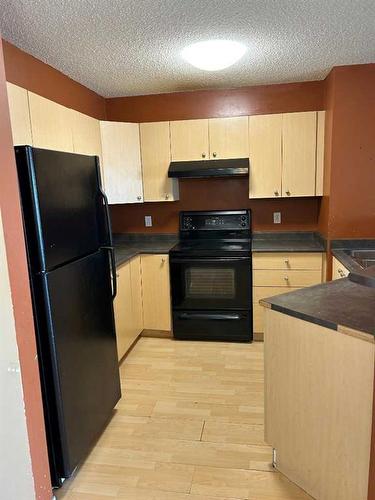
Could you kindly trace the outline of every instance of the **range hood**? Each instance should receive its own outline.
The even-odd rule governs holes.
[[[169,166],[168,177],[175,178],[201,178],[237,176],[245,176],[249,175],[249,158],[240,158],[236,159],[224,159],[187,161],[171,162]]]

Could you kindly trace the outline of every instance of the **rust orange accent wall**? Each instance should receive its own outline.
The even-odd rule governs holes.
[[[375,143],[373,139],[373,125],[375,121],[375,99],[373,90],[375,83],[375,64],[346,66],[334,68],[326,80],[326,103],[325,174],[324,196],[322,200],[319,222],[319,230],[330,239],[345,238],[375,238],[375,195],[373,189],[375,178]]]
[[[248,178],[228,178],[226,179],[188,179],[180,180],[180,201],[170,202],[118,205],[111,206],[112,227],[114,232],[139,232],[174,233],[178,231],[178,216],[180,210],[206,210],[251,208],[253,215],[253,230],[317,230],[320,199],[316,198],[274,199],[270,200],[248,200]],[[282,224],[272,224],[273,211],[282,211]],[[144,215],[153,215],[153,225],[150,229],[144,227]]]
[[[375,238],[375,144],[374,135],[375,113],[375,64],[335,67],[332,71],[327,83],[327,104],[329,111],[328,134],[326,146],[328,150],[328,156],[326,164],[330,187],[328,217],[328,222],[325,215],[321,222],[326,224],[326,231],[330,239],[343,238]]]
[[[76,110],[98,119],[106,119],[105,99],[91,90],[80,84],[54,68],[25,52],[8,42],[3,41],[3,49],[6,79],[10,82],[27,89],[35,93],[65,106]]]
[[[319,81],[256,86],[224,90],[207,90],[128,97],[110,98],[106,100],[107,119],[114,121],[146,122],[233,116],[275,113],[320,110],[324,109],[324,81]]]
[[[12,141],[3,61],[2,44],[0,38],[0,204],[2,213],[10,281],[21,370],[27,426],[36,496],[39,500],[51,500],[51,486],[49,478],[49,469],[44,426],[44,422],[38,365],[31,299],[19,195],[14,153]]]

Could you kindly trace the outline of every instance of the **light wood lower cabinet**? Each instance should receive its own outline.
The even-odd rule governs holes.
[[[10,114],[12,132],[13,142],[14,145],[32,145],[32,134],[27,90],[11,83],[7,82],[7,90]]]
[[[354,329],[348,335],[265,308],[265,331],[264,335],[265,349],[265,441],[275,449],[276,468],[314,498],[322,500],[368,500],[368,490],[374,380],[374,344],[369,334],[366,340],[354,336]]]
[[[264,298],[289,292],[296,290],[300,288],[315,285],[321,283],[323,279],[322,273],[323,267],[323,253],[317,253],[297,252],[289,253],[267,252],[261,252],[257,253],[253,253],[253,333],[262,333],[264,330],[264,308],[259,305],[259,301]]]
[[[140,256],[135,258],[119,267],[117,271],[118,292],[114,305],[118,357],[119,361],[123,357],[142,331],[143,327],[142,302],[141,272],[140,261]]]
[[[169,256],[164,254],[159,254],[155,255],[141,255],[143,301],[143,316],[145,329],[160,330],[171,330],[171,306],[170,291],[169,268]]]
[[[339,260],[334,257],[333,256],[332,265],[332,280],[340,279],[348,276],[350,271],[343,265],[341,264]]]

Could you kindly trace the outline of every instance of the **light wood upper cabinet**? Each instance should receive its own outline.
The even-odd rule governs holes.
[[[72,110],[72,118],[73,142],[74,152],[89,155],[95,155],[101,157],[102,153],[101,143],[100,124],[99,120],[96,119],[76,111]]]
[[[139,125],[135,123],[131,123],[100,121],[104,180],[105,189],[108,197],[109,203],[113,204],[132,203],[143,202],[142,172],[141,167]]]
[[[281,188],[282,176],[282,114],[274,114],[272,115],[257,115],[249,117],[249,138],[250,160],[249,193],[249,198],[269,198],[281,196],[282,192]]]
[[[169,260],[168,255],[159,254],[157,255],[141,255],[143,301],[143,308],[144,328],[156,330],[171,330],[171,306],[170,291],[169,268]]]
[[[324,167],[324,147],[325,125],[325,111],[317,111],[317,134],[316,157],[316,189],[315,196],[323,196]]]
[[[173,161],[177,161],[200,160],[209,158],[209,136],[208,119],[199,119],[197,120],[192,120],[170,121],[171,147],[171,157]]]
[[[72,110],[31,92],[28,92],[32,133],[34,147],[42,148],[60,151],[73,152],[72,123],[73,119]]]
[[[140,128],[141,150],[143,183],[144,201],[172,201],[177,200],[179,196],[177,180],[168,178],[168,170],[171,159],[170,126],[170,122],[156,122],[152,123],[141,123]]]
[[[316,144],[317,112],[304,112],[302,113],[288,113],[282,115],[283,123],[283,142],[282,181],[282,195],[287,197],[292,196],[296,197],[300,196],[315,196],[316,160]]]
[[[248,128],[248,116],[241,116],[239,117],[216,118],[209,119],[209,133],[210,155],[210,159],[243,158],[247,158],[249,155]]]
[[[100,164],[102,183],[104,186],[104,174],[102,166],[102,152],[101,143],[100,124],[99,120],[76,111],[72,110],[72,124],[73,144],[74,152],[81,154],[98,156]]]
[[[29,109],[28,94],[27,90],[11,83],[7,82],[7,90],[10,114],[13,142],[14,145],[32,145],[32,137],[30,117]]]

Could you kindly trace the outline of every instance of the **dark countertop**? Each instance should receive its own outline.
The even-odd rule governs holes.
[[[129,233],[127,234],[114,234],[113,239],[115,250],[115,256],[116,266],[119,266],[136,256],[142,254],[167,254],[172,247],[177,243],[179,237],[175,234],[135,234]]]
[[[345,328],[365,333],[371,335],[373,341],[375,336],[375,289],[352,282],[348,278],[344,278],[280,295],[264,299],[261,304],[272,309],[331,329],[345,332]]]
[[[325,242],[317,233],[311,232],[254,232],[252,239],[252,252],[325,252]],[[152,254],[167,253],[178,241],[178,234],[173,234],[126,233],[126,234],[113,234],[115,253],[116,265],[119,266],[134,257],[142,253],[148,253]]]
[[[252,251],[255,252],[325,252],[326,245],[324,240],[318,233],[312,232],[254,232],[252,239]]]

